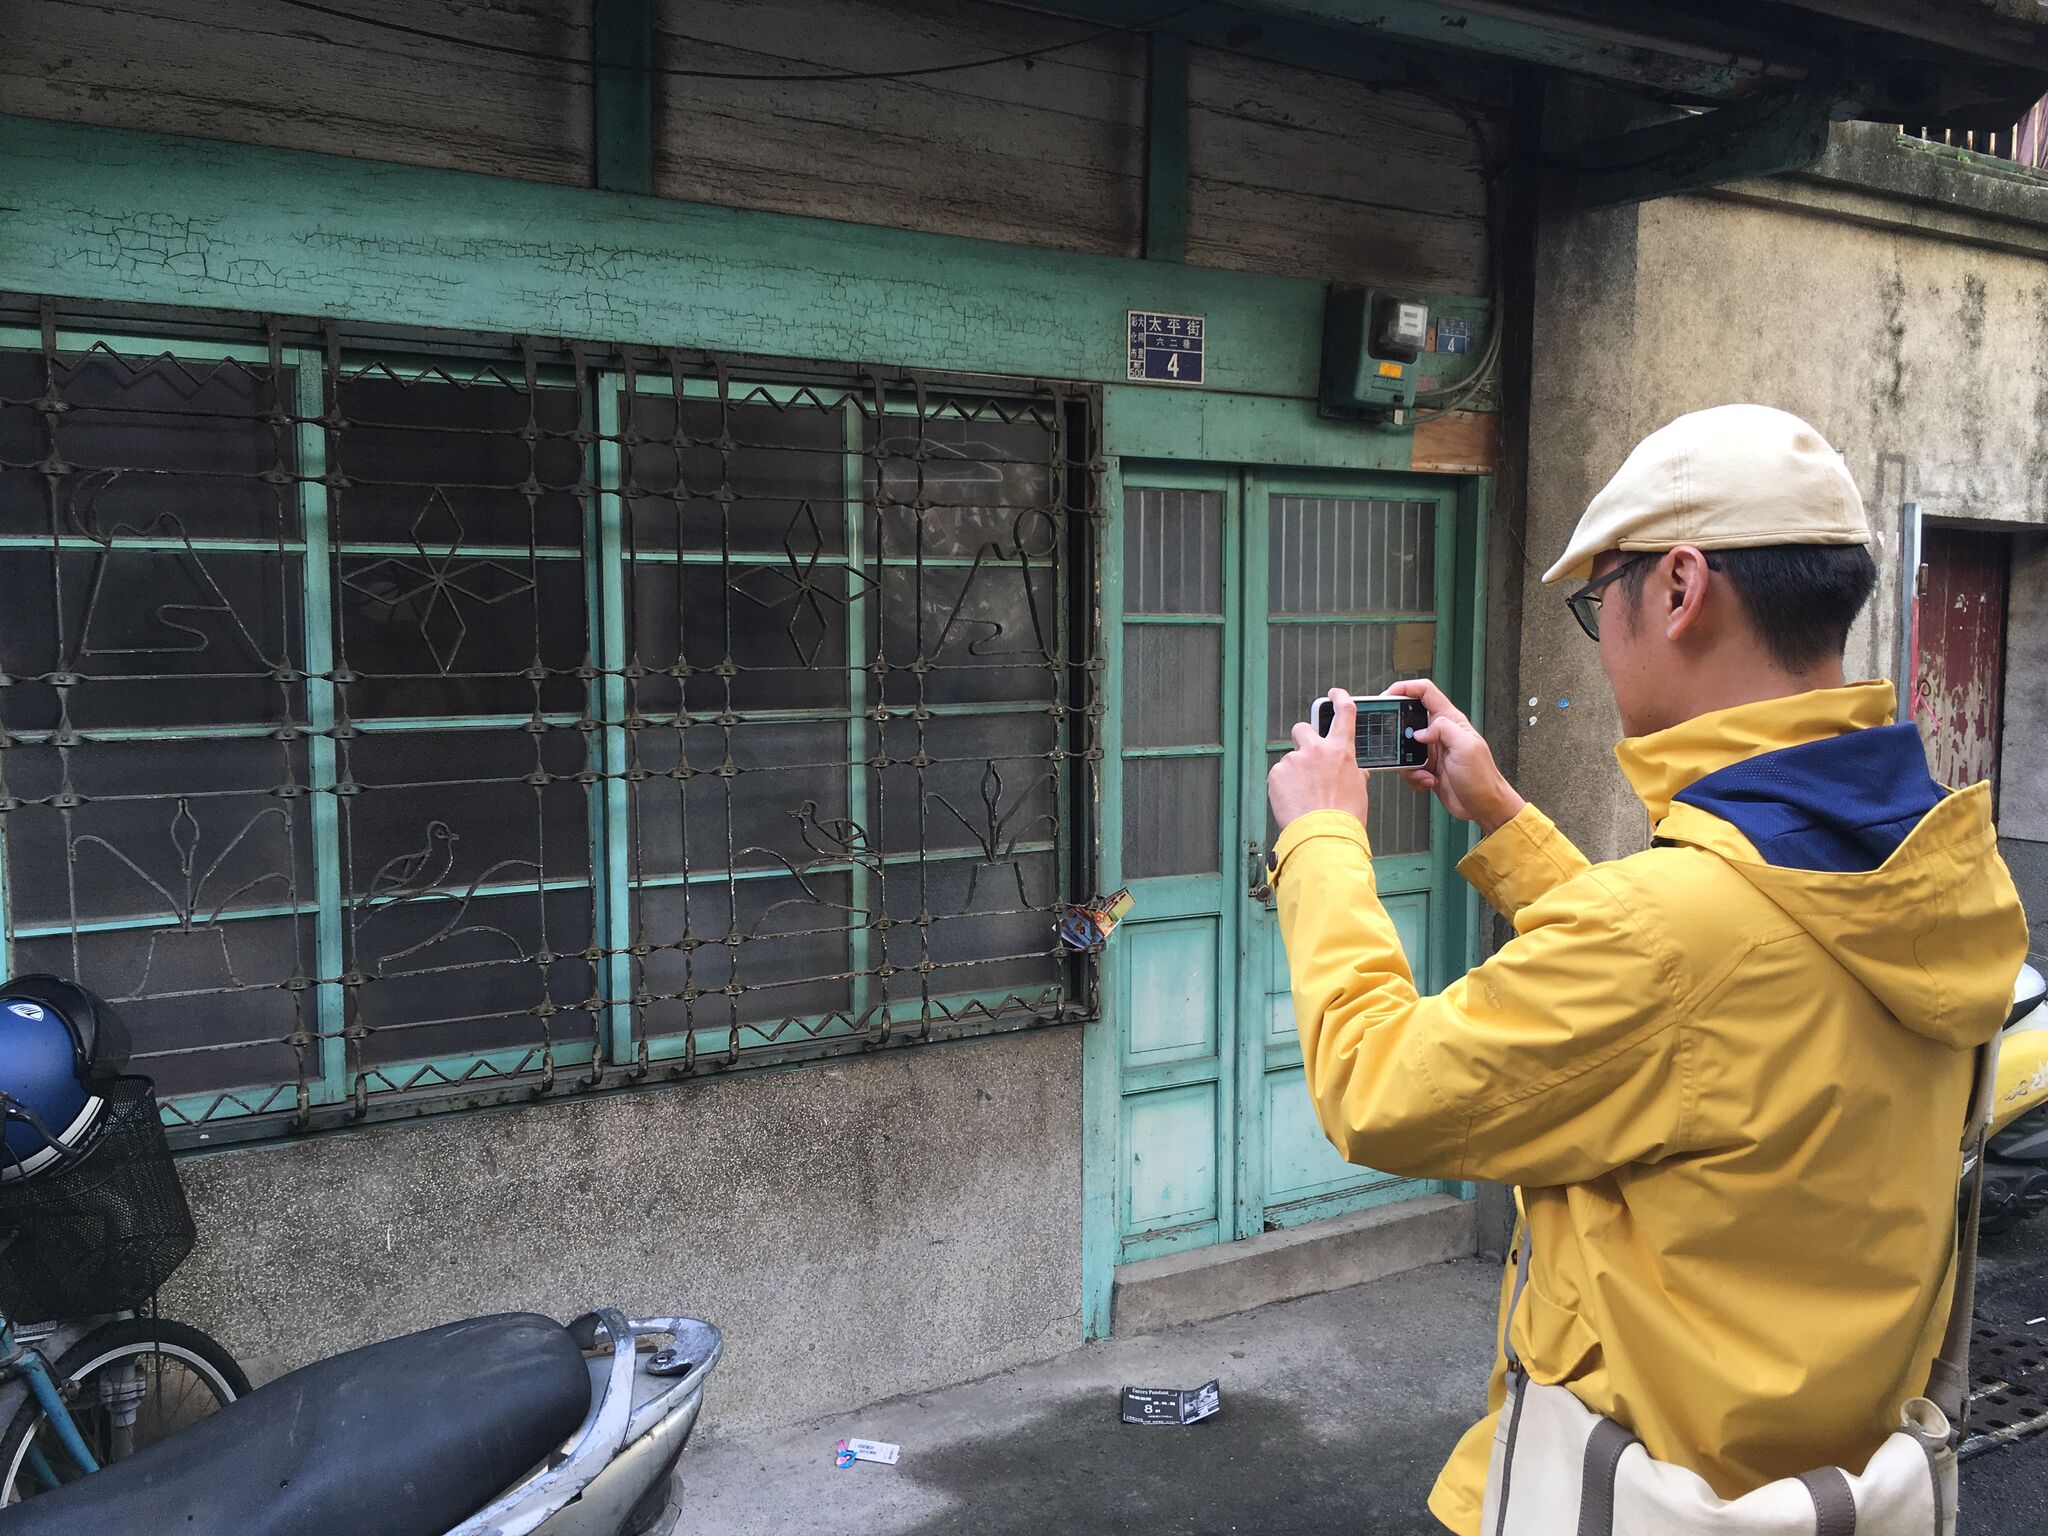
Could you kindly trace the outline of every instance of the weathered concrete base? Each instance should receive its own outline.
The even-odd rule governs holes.
[[[1116,1273],[1112,1327],[1117,1336],[1140,1334],[1243,1312],[1279,1301],[1341,1289],[1476,1252],[1479,1214],[1475,1202],[1436,1195],[1190,1252],[1159,1257],[1120,1267]]]
[[[1079,1343],[1080,1035],[1057,1029],[541,1106],[480,1113],[187,1157],[179,1165],[199,1225],[200,1245],[163,1293],[164,1312],[214,1332],[260,1377],[330,1353],[468,1315],[531,1308],[563,1319],[600,1302],[640,1315],[694,1312],[724,1329],[728,1349],[701,1435],[710,1441],[1042,1359]]]

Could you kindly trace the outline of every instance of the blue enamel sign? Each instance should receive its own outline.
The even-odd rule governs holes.
[[[1204,317],[1128,311],[1128,380],[1199,385],[1204,379],[1206,326]]]

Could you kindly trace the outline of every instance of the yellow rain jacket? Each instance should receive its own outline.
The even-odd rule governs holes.
[[[1438,996],[1421,997],[1374,885],[1369,845],[1355,817],[1325,810],[1297,820],[1278,841],[1276,885],[1308,1085],[1327,1136],[1350,1161],[1406,1175],[1519,1184],[1535,1255],[1514,1338],[1534,1381],[1566,1384],[1588,1407],[1633,1429],[1654,1457],[1696,1470],[1725,1498],[1826,1463],[1861,1467],[1923,1384],[1947,1314],[1962,1122],[1975,1047],[1998,1031],[2028,939],[2020,903],[1996,848],[1987,785],[1950,794],[1932,783],[1914,727],[1891,725],[1892,686],[1869,682],[1722,710],[1619,746],[1620,763],[1648,810],[1656,846],[1595,867],[1533,806],[1478,844],[1460,870],[1515,925],[1516,938]],[[1505,1365],[1496,1359],[1485,1418],[1463,1439],[1432,1492],[1430,1508],[1452,1531],[1475,1536]]]

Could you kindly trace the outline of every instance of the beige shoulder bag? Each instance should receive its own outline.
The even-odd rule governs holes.
[[[1832,1466],[1774,1482],[1732,1501],[1720,1499],[1703,1479],[1687,1469],[1654,1460],[1626,1428],[1589,1411],[1567,1388],[1531,1382],[1510,1339],[1504,1339],[1508,1391],[1490,1457],[1481,1526],[1484,1536],[1955,1536],[1957,1503],[1956,1442],[1965,1424],[1984,1137],[1989,1117],[1996,1042],[1979,1049],[1964,1146],[1977,1154],[1962,1225],[1950,1318],[1924,1394],[1902,1405],[1899,1425],[1859,1473]],[[1508,1319],[1516,1312],[1529,1271],[1530,1241],[1525,1216]]]

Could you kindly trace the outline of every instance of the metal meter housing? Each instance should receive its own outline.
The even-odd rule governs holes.
[[[1396,420],[1414,405],[1418,364],[1427,341],[1430,311],[1421,300],[1387,291],[1348,285],[1331,285],[1326,293],[1318,412],[1327,417],[1357,420]]]

